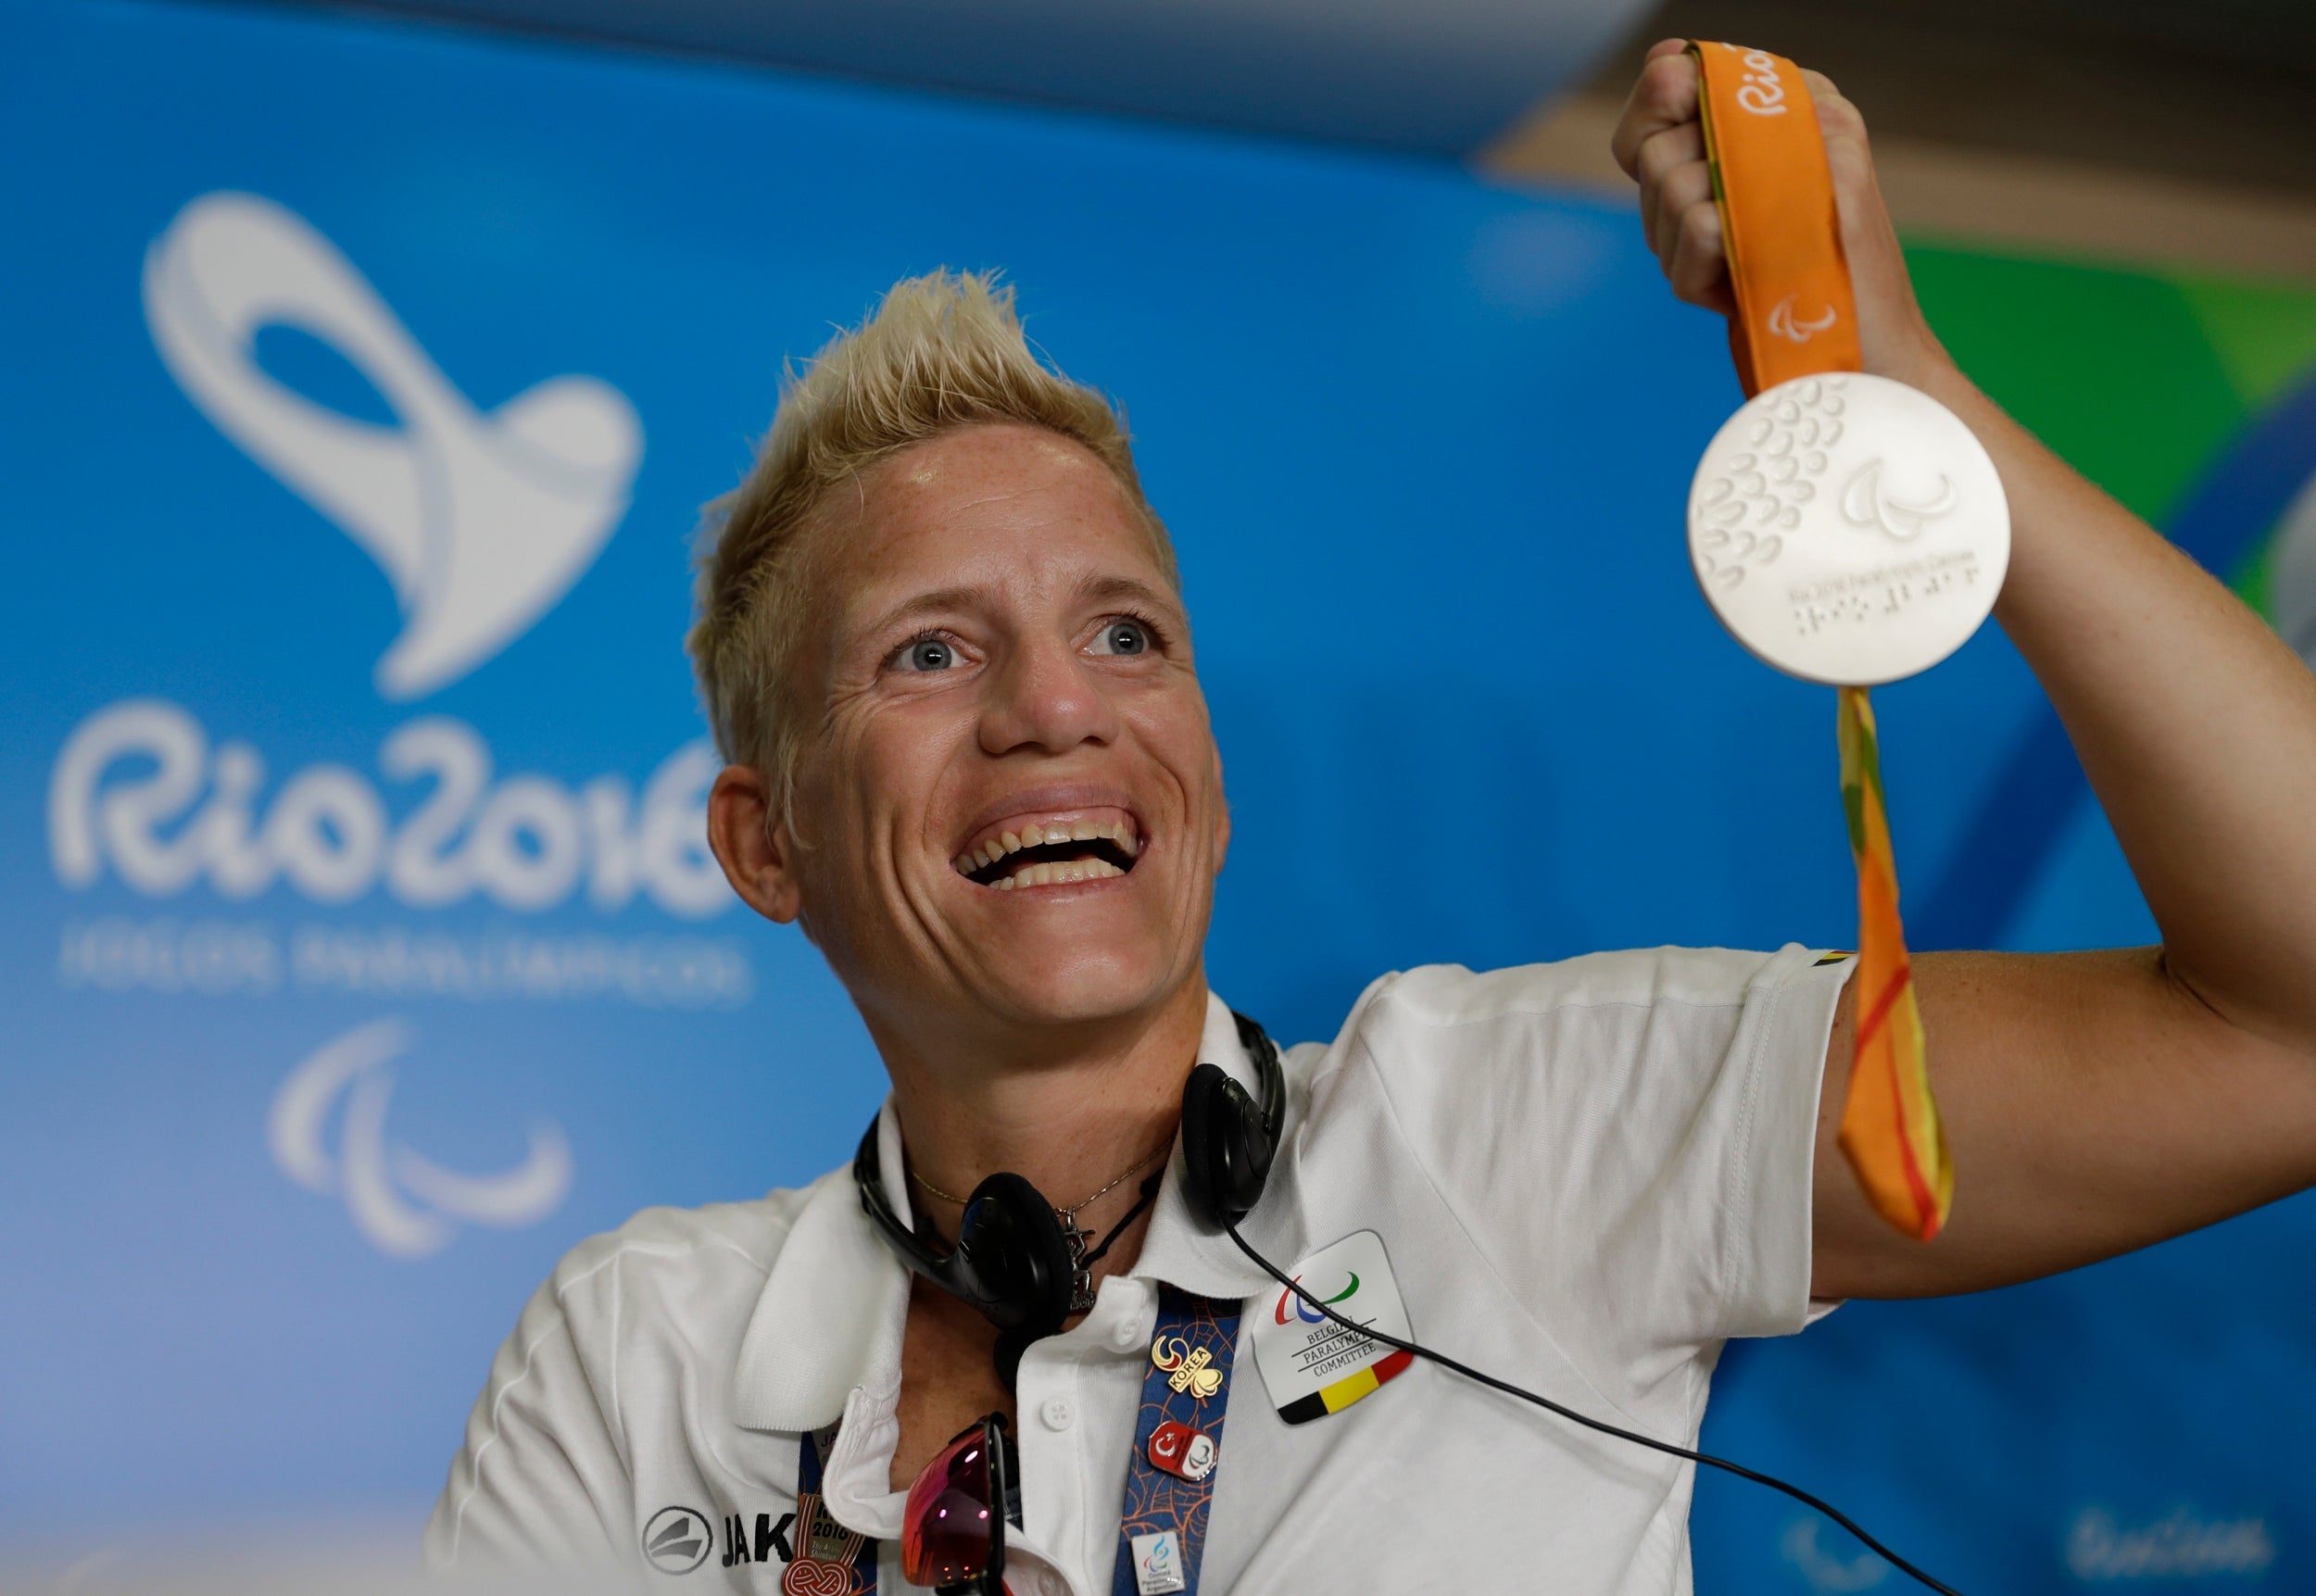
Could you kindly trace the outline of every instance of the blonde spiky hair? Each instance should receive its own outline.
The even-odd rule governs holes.
[[[698,613],[687,645],[714,737],[726,760],[754,766],[772,779],[778,807],[787,810],[806,716],[793,696],[793,668],[811,609],[804,532],[827,493],[895,453],[963,427],[1008,422],[1041,427],[1087,447],[1108,469],[1144,522],[1167,580],[1179,582],[1170,538],[1143,496],[1122,417],[1099,392],[1064,377],[1031,352],[1014,306],[1013,289],[998,284],[995,272],[954,273],[944,270],[897,283],[861,327],[837,333],[799,372],[787,369],[773,428],[740,486],[706,507],[700,536],[696,598]]]

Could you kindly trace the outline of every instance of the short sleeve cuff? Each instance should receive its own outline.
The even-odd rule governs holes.
[[[1812,1301],[1814,1173],[1818,1119],[1831,1034],[1842,990],[1857,964],[1854,954],[1787,945],[1761,969],[1748,996],[1746,1024],[1751,1059],[1752,1148],[1737,1167],[1750,1172],[1750,1190],[1743,1194],[1743,1240],[1731,1283],[1727,1336],[1759,1337],[1795,1333],[1836,1304]]]

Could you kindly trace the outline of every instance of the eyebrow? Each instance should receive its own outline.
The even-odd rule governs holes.
[[[861,629],[863,634],[881,633],[893,626],[921,616],[969,607],[979,595],[979,590],[971,587],[956,586],[921,593],[882,613],[870,624]]]
[[[1178,601],[1137,578],[1119,576],[1099,577],[1082,584],[1078,592],[1082,598],[1097,601],[1137,599],[1162,608],[1179,609]]]
[[[953,586],[920,593],[880,614],[874,622],[861,629],[862,635],[878,634],[919,617],[969,608],[985,596],[982,589],[967,586]],[[1132,599],[1170,609],[1178,609],[1178,602],[1143,581],[1132,577],[1113,575],[1093,578],[1079,584],[1076,595],[1081,601],[1101,602]]]

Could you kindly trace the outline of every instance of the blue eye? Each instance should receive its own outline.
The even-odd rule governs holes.
[[[1116,619],[1106,623],[1097,639],[1095,652],[1117,656],[1137,656],[1148,652],[1154,644],[1149,629],[1139,622],[1127,619]]]
[[[900,658],[904,669],[914,672],[937,672],[948,670],[957,663],[954,647],[945,640],[928,637],[919,639],[907,646]]]

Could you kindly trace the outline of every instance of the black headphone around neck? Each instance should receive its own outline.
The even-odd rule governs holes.
[[[1078,1254],[1056,1211],[1027,1179],[1014,1173],[994,1173],[976,1186],[963,1206],[957,1245],[950,1248],[901,1223],[887,1198],[882,1176],[877,1121],[872,1121],[860,1144],[852,1169],[863,1210],[899,1257],[913,1271],[974,1307],[1001,1331],[996,1361],[1009,1389],[1022,1351],[1032,1341],[1057,1333],[1072,1310]],[[1180,1132],[1187,1166],[1183,1192],[1196,1220],[1215,1231],[1233,1225],[1257,1204],[1265,1187],[1280,1135],[1286,1092],[1278,1049],[1254,1021],[1233,1011],[1238,1035],[1256,1071],[1259,1101],[1216,1063],[1196,1063],[1184,1087]]]

